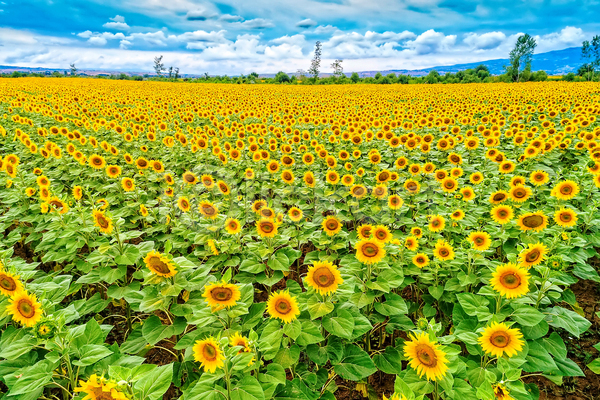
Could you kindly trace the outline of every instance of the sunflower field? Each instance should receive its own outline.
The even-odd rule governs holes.
[[[549,82],[524,84],[296,86],[125,82],[90,79],[1,79],[0,85],[0,399],[158,400],[369,399],[416,400],[433,399],[528,400],[561,398],[553,393],[579,393],[588,400],[600,395],[596,373],[600,373],[598,299],[600,231],[600,84]]]

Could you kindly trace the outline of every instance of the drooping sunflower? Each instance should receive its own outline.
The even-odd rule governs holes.
[[[474,249],[480,251],[484,251],[488,250],[491,244],[491,237],[487,232],[477,231],[469,234],[468,239]]]
[[[483,350],[487,353],[499,358],[505,354],[509,357],[513,356],[523,349],[522,333],[517,328],[509,328],[509,326],[504,323],[491,322],[490,326],[485,328],[478,340]]]
[[[273,237],[277,234],[278,230],[277,224],[271,219],[262,219],[258,221],[257,220],[256,225],[257,233],[262,237]]]
[[[418,372],[419,377],[426,376],[428,380],[436,381],[444,377],[448,369],[448,361],[445,353],[441,350],[439,345],[431,341],[427,333],[423,332],[416,334],[409,334],[410,341],[405,342],[404,354],[409,360],[409,365]]]
[[[335,292],[339,285],[343,283],[340,272],[335,265],[330,262],[324,261],[315,261],[308,269],[306,279],[307,284],[322,295],[326,295]]]
[[[148,253],[144,259],[144,262],[147,268],[153,273],[159,276],[166,278],[174,276],[177,272],[175,267],[171,261],[167,257],[162,254],[158,252],[153,250]]]
[[[211,336],[205,339],[196,341],[193,347],[194,358],[196,362],[200,362],[205,372],[214,373],[219,368],[223,368],[225,357],[216,339]]]
[[[199,206],[198,208],[200,213],[209,219],[216,219],[219,215],[217,206],[212,203],[208,201],[202,201]]]
[[[490,281],[492,288],[502,295],[509,299],[521,297],[529,292],[529,280],[530,276],[526,269],[520,267],[513,263],[506,263],[498,266],[492,274],[492,278]]]
[[[377,240],[378,240],[383,243],[386,243],[392,240],[392,234],[389,229],[389,228],[383,225],[375,225],[371,231],[372,237]]]
[[[454,251],[452,246],[443,239],[439,239],[436,243],[434,248],[433,255],[438,259],[442,261],[450,260],[454,259],[455,255]]]
[[[417,253],[412,259],[413,264],[415,264],[418,268],[422,268],[428,265],[430,261],[429,257],[426,254],[422,253]]]
[[[439,215],[432,215],[434,216],[430,216],[430,221],[428,227],[429,230],[433,232],[438,232],[442,231],[445,227],[445,218]]]
[[[229,234],[234,235],[240,232],[241,230],[241,226],[240,221],[234,218],[228,218],[225,222],[225,229]]]
[[[81,186],[74,186],[72,190],[72,194],[76,201],[81,199],[83,194],[83,190]]]
[[[208,304],[212,309],[214,311],[235,306],[241,297],[241,293],[237,285],[224,282],[216,282],[206,286],[204,290],[203,296]]]
[[[518,224],[520,229],[524,231],[532,230],[537,232],[541,231],[547,227],[547,217],[540,211],[530,213],[526,213],[520,216],[518,220]]]
[[[554,219],[557,224],[562,227],[572,227],[576,225],[578,220],[577,213],[573,210],[565,208],[561,208],[561,209],[556,211],[554,215]]]
[[[401,208],[403,206],[404,202],[402,198],[399,195],[395,194],[388,197],[388,207],[393,210],[397,210]]]
[[[178,208],[183,212],[187,212],[190,210],[191,206],[191,205],[188,198],[185,196],[183,196],[178,199],[177,204]]]
[[[341,222],[337,217],[333,216],[328,216],[323,220],[322,225],[323,231],[329,236],[333,236],[341,231],[342,227],[342,223]]]
[[[288,215],[291,221],[292,220],[294,222],[298,222],[303,218],[303,214],[302,210],[297,207],[291,207],[288,211]]]
[[[121,185],[124,191],[129,192],[135,190],[135,183],[133,179],[128,177],[124,177],[121,181]]]
[[[505,205],[499,205],[495,207],[490,211],[491,218],[496,222],[500,224],[505,224],[511,221],[514,217],[514,213],[512,207]]]
[[[273,292],[269,298],[267,304],[267,310],[271,317],[272,318],[277,318],[285,323],[289,323],[295,320],[300,314],[300,309],[299,309],[296,297],[290,295],[288,291],[280,291],[278,292]]]
[[[549,180],[549,176],[547,172],[539,170],[538,170],[531,172],[529,180],[532,184],[536,186],[540,186],[548,182]]]
[[[19,292],[23,291],[24,289],[22,282],[20,280],[18,275],[11,274],[10,272],[6,272],[0,271],[0,294],[7,296],[12,296]]]
[[[519,266],[524,267],[531,268],[531,267],[539,264],[545,260],[548,250],[546,246],[539,242],[534,244],[529,244],[527,248],[521,251],[519,255]]]
[[[95,374],[92,374],[87,381],[81,380],[79,382],[79,387],[74,388],[74,392],[82,392],[87,395],[82,400],[128,400],[128,397],[118,389],[118,385],[116,382],[107,380],[103,377],[99,377]]]
[[[577,183],[571,180],[567,180],[557,184],[551,191],[551,195],[561,200],[569,200],[575,197],[579,193],[580,189]]]
[[[532,192],[530,188],[526,186],[522,185],[518,185],[513,187],[509,190],[509,195],[510,199],[514,202],[521,203],[525,202],[532,194]]]
[[[41,305],[34,294],[28,294],[26,291],[22,290],[17,292],[10,298],[9,303],[6,309],[7,313],[12,316],[13,320],[27,327],[33,327],[42,317],[43,310]]]
[[[381,261],[384,257],[386,253],[384,248],[384,244],[376,239],[372,238],[364,239],[359,241],[355,244],[356,252],[356,256],[357,260],[365,264],[373,264]]]
[[[106,215],[103,211],[97,210],[93,210],[94,225],[97,226],[102,233],[108,234],[112,233],[113,228],[112,219]]]

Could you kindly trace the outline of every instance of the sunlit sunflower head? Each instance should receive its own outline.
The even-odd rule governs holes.
[[[36,181],[39,187],[49,187],[50,183],[50,180],[45,175],[41,175],[36,178]]]
[[[408,179],[410,180],[405,181],[404,185],[403,185],[405,189],[406,190],[411,194],[415,194],[419,193],[420,189],[420,184],[416,181],[412,179]]]
[[[356,256],[357,260],[365,264],[374,264],[380,262],[384,257],[386,253],[384,248],[384,244],[377,240],[372,237],[367,239],[363,239],[359,241],[355,244],[356,252]]]
[[[491,194],[489,199],[490,203],[494,204],[498,204],[503,202],[507,200],[509,197],[508,193],[505,191],[501,190],[495,192]]]
[[[428,380],[436,381],[444,377],[448,369],[448,361],[446,357],[446,353],[441,350],[439,345],[431,341],[427,333],[423,332],[416,334],[409,334],[410,340],[405,342],[404,351],[404,355],[408,358],[410,366],[418,373],[419,377],[425,375]]]
[[[339,285],[343,283],[340,272],[335,265],[330,262],[324,261],[315,261],[308,269],[306,280],[307,284],[323,296],[335,292]]]
[[[112,219],[106,215],[103,211],[99,210],[93,210],[94,225],[99,228],[100,232],[107,234],[113,233],[113,226]]]
[[[325,218],[322,223],[322,227],[324,232],[329,236],[332,236],[338,233],[342,230],[343,225],[342,222],[336,217],[331,215],[326,217]]]
[[[127,177],[123,177],[121,181],[121,185],[124,191],[129,192],[135,190],[135,181],[131,178]]]
[[[255,200],[251,207],[252,211],[258,214],[262,208],[266,207],[267,204],[266,201],[262,200]]]
[[[548,218],[540,211],[535,212],[522,214],[519,218],[518,221],[519,228],[523,231],[528,231],[532,230],[537,232],[541,231],[547,227]]]
[[[300,311],[296,297],[290,295],[288,291],[281,291],[277,292],[273,292],[270,296],[267,303],[267,310],[271,318],[275,318],[279,319],[285,323],[289,323],[295,320],[300,315]]]
[[[468,202],[473,200],[475,198],[475,194],[474,190],[470,187],[465,187],[460,190],[460,191],[463,200]]]
[[[491,244],[491,237],[487,232],[477,231],[475,232],[471,232],[468,237],[468,240],[471,244],[474,249],[480,251],[484,251],[488,250]]]
[[[410,234],[418,239],[420,239],[423,235],[423,233],[422,228],[418,227],[412,227],[410,233]]]
[[[189,185],[194,185],[198,183],[198,179],[196,175],[190,171],[186,171],[182,176],[183,182]]]
[[[214,373],[219,368],[223,368],[224,364],[225,356],[216,339],[212,337],[208,337],[208,338],[196,341],[193,347],[194,361],[200,362],[205,372]]]
[[[450,218],[455,221],[461,221],[465,216],[465,212],[461,209],[456,209],[450,216]]]
[[[303,217],[303,213],[301,209],[297,207],[291,207],[288,211],[288,215],[291,221],[295,222],[299,222]]]
[[[490,282],[493,289],[508,299],[517,298],[527,294],[529,290],[529,280],[530,276],[526,269],[520,267],[513,263],[506,263],[498,266],[493,273]]]
[[[490,212],[491,218],[496,222],[500,224],[505,224],[511,221],[514,217],[514,212],[511,206],[505,205],[498,205],[493,208]]]
[[[574,210],[566,208],[562,208],[557,210],[554,215],[554,219],[557,224],[562,227],[572,227],[576,225],[578,219],[577,214]]]
[[[185,196],[183,196],[178,199],[177,204],[178,208],[183,212],[187,212],[190,210],[191,206],[191,205],[188,198]]]
[[[4,272],[0,269],[0,294],[11,297],[15,295],[15,294],[24,290],[24,286],[20,280],[18,275],[11,274],[10,272]]]
[[[41,305],[34,294],[28,294],[26,291],[22,290],[13,294],[6,309],[7,313],[12,316],[13,320],[27,327],[33,327],[42,317],[43,310]]]
[[[212,203],[213,202],[206,201],[202,201],[199,205],[198,209],[201,214],[205,217],[209,219],[215,219],[217,218],[219,214],[217,206]]]
[[[447,193],[450,193],[456,191],[458,187],[458,181],[452,177],[445,177],[441,182],[441,186],[443,191]]]
[[[251,168],[247,168],[244,173],[244,177],[249,180],[254,179],[255,175],[254,170]]]
[[[228,185],[224,181],[220,180],[219,180],[216,185],[219,190],[223,195],[227,196],[231,194],[231,191]]]
[[[532,192],[530,188],[526,186],[522,185],[518,185],[513,187],[509,190],[509,196],[512,201],[518,203],[522,203],[526,201],[532,194]]]
[[[365,186],[357,184],[358,185],[353,185],[350,189],[350,194],[355,198],[360,199],[364,197],[368,192],[368,191]]]
[[[239,350],[238,354],[242,353],[243,352],[251,352],[250,344],[249,339],[241,335],[240,332],[235,332],[229,339],[230,346],[235,347],[243,347]]]
[[[530,268],[543,262],[546,258],[548,252],[548,248],[542,243],[539,242],[534,244],[529,244],[528,247],[522,250],[519,255],[519,266],[523,267]]]
[[[375,225],[371,231],[372,238],[378,240],[383,243],[387,243],[392,240],[393,235],[392,234],[389,229],[389,228],[383,225]]]
[[[237,285],[224,282],[216,282],[206,286],[204,290],[203,296],[210,307],[215,311],[225,308],[229,308],[235,306],[242,296],[239,288]]]
[[[276,222],[271,219],[262,219],[258,221],[257,220],[256,225],[257,233],[262,237],[267,237],[271,238],[278,234],[278,226]]]
[[[228,218],[225,222],[225,229],[229,234],[234,235],[240,232],[242,228],[241,227],[240,221],[234,218]]]
[[[276,214],[274,210],[272,208],[268,207],[264,206],[266,207],[262,207],[258,213],[260,217],[269,219],[274,218]]]
[[[515,400],[511,395],[510,397],[510,393],[506,387],[503,383],[500,383],[493,385],[493,389],[496,400]]]
[[[422,268],[428,265],[430,261],[429,257],[424,253],[417,253],[412,259],[413,264],[417,266],[418,268]]]
[[[83,190],[81,186],[74,186],[72,190],[72,194],[73,196],[76,200],[80,200],[81,199],[83,194]]]
[[[204,188],[210,189],[214,187],[215,183],[213,178],[211,175],[203,174],[200,179],[201,183],[206,187]],[[185,177],[184,180],[185,182]]]
[[[106,163],[105,159],[101,156],[96,154],[94,154],[90,156],[88,160],[91,167],[95,169],[102,169],[105,167]]]
[[[68,212],[69,211],[69,207],[67,203],[58,198],[58,197],[55,196],[47,200],[48,205],[50,206],[52,211],[56,212],[62,215]]]
[[[579,193],[580,189],[578,184],[571,180],[567,180],[557,184],[552,190],[551,195],[561,200],[569,200],[575,197]]]
[[[383,396],[383,400],[407,400],[406,396],[404,394],[394,393],[393,394],[390,398],[387,398],[384,393],[382,396]]]
[[[429,230],[433,232],[438,232],[442,231],[445,227],[445,218],[439,215],[434,215],[430,217],[430,221],[428,227]]]
[[[408,236],[405,240],[404,245],[408,250],[415,251],[418,249],[419,245],[418,240],[416,237],[412,236]]]
[[[444,240],[441,239],[436,242],[433,254],[436,258],[442,261],[445,261],[454,259],[455,255],[454,251],[452,246]]]
[[[360,239],[366,239],[370,237],[371,237],[372,233],[373,226],[369,224],[363,224],[356,229],[357,237]]]
[[[34,188],[30,187],[28,187],[27,189],[26,187],[25,194],[29,197],[33,197],[31,196],[35,195],[36,191]]]
[[[174,276],[177,272],[175,267],[173,263],[164,255],[156,251],[151,251],[144,257],[144,262],[146,266],[153,274],[166,278]]]
[[[106,168],[106,172],[107,176],[111,178],[115,178],[119,176],[121,173],[121,167],[120,167],[116,165],[108,165]]]
[[[74,392],[81,392],[85,394],[84,400],[128,400],[128,396],[123,392],[121,392],[116,382],[114,381],[108,380],[103,377],[99,377],[95,374],[92,374],[87,381],[81,380],[79,382],[79,387],[74,388]]]
[[[310,171],[309,171],[305,173],[303,179],[304,183],[309,187],[314,188],[316,183],[315,177],[313,173]]]
[[[470,182],[475,185],[477,185],[481,183],[484,179],[484,177],[482,173],[480,172],[475,172],[470,175]]]
[[[374,197],[378,199],[385,199],[388,193],[388,191],[387,187],[383,184],[377,184],[373,189],[372,193],[373,197]]]
[[[388,207],[393,210],[397,210],[401,208],[403,206],[404,202],[402,198],[399,195],[395,194],[388,197]]]
[[[485,328],[478,340],[483,350],[487,353],[499,358],[506,354],[507,357],[511,357],[515,355],[523,349],[524,341],[520,338],[524,337],[519,330],[514,328],[509,328],[509,326],[504,323],[491,322],[490,326]]]

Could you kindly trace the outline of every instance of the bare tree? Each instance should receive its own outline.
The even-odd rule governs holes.
[[[77,75],[77,68],[76,68],[74,63],[70,64],[70,75],[73,76]]]
[[[321,50],[322,46],[320,41],[317,41],[315,46],[315,50],[313,60],[312,60],[310,69],[308,71],[309,74],[312,75],[315,82],[318,78],[321,59]]]
[[[163,57],[162,55],[159,57],[155,57],[154,60],[154,69],[158,77],[162,77],[162,74],[164,70],[164,65],[162,62]]]

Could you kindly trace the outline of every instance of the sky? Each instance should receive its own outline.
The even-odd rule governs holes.
[[[332,72],[331,63],[340,58],[345,72],[399,69],[414,69],[506,58],[519,35],[529,33],[537,39],[537,53],[577,46],[600,32],[600,0],[293,0],[222,0],[215,2],[196,0],[0,0],[0,65],[65,69],[73,62],[78,69],[97,69],[142,72],[152,72],[154,57],[162,55],[165,66],[178,67],[183,74],[234,75],[256,73],[296,72],[309,69],[316,40],[323,42],[321,72]]]

